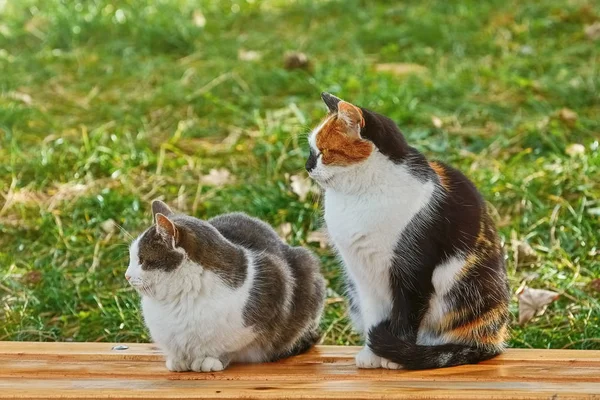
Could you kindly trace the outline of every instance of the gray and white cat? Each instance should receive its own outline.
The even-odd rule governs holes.
[[[231,362],[267,362],[302,353],[319,340],[318,325],[325,299],[325,283],[320,271],[318,259],[306,249],[288,246],[281,240],[270,226],[259,220],[240,213],[226,214],[207,221],[184,215],[174,214],[164,202],[154,201],[151,205],[155,224],[144,232],[132,243],[126,277],[129,282],[141,295],[143,316],[152,338],[166,354],[166,367],[172,371],[222,371]]]

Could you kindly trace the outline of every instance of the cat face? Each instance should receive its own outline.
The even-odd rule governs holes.
[[[326,187],[332,185],[338,176],[354,171],[366,160],[371,156],[375,148],[372,142],[361,137],[361,130],[365,125],[365,120],[361,109],[330,94],[323,92],[322,97],[330,112],[325,119],[309,136],[310,154],[306,164],[306,168],[310,176],[322,186]]]
[[[180,236],[177,228],[167,215],[172,215],[171,211],[163,202],[154,202],[152,206],[155,225],[149,228],[133,242],[130,248],[130,260],[125,276],[129,283],[141,294],[151,296],[163,291],[161,286],[170,285],[177,285],[176,281],[181,273],[182,265],[187,257],[184,249],[177,246]]]

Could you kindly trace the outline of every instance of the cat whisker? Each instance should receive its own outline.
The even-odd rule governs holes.
[[[129,238],[132,240],[135,240],[135,237],[130,233],[122,226],[116,222],[113,221],[113,224],[123,233]]]

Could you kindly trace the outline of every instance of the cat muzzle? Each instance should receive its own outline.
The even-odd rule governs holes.
[[[318,160],[318,156],[315,151],[311,148],[310,153],[305,165],[306,170],[310,173],[316,166]]]

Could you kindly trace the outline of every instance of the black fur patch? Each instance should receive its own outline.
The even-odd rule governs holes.
[[[438,368],[448,367],[467,364],[475,364],[492,358],[502,352],[495,348],[491,348],[453,344],[447,344],[435,346],[421,346],[410,340],[405,340],[393,335],[390,330],[389,321],[384,321],[372,329],[369,335],[371,342],[370,347],[375,354],[385,354],[385,358],[396,362],[402,365],[405,369],[414,370]]]
[[[321,92],[321,97],[331,113],[337,112],[338,110],[338,105],[341,100],[335,96],[330,94],[326,92]]]

